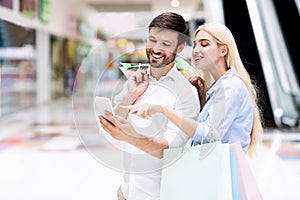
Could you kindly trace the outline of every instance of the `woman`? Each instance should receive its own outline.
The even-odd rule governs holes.
[[[194,42],[192,55],[194,67],[203,73],[203,79],[209,87],[205,104],[199,114],[197,121],[185,117],[169,108],[158,105],[145,104],[137,106],[130,106],[131,111],[144,119],[156,113],[162,113],[185,133],[193,139],[193,145],[221,140],[222,143],[229,143],[240,142],[243,149],[251,155],[253,153],[256,144],[262,131],[260,112],[257,105],[256,92],[249,75],[246,70],[240,58],[238,50],[233,36],[229,29],[224,25],[219,23],[209,23],[199,26],[194,35]],[[127,134],[134,131],[127,122],[123,120],[119,121],[108,114],[108,117],[112,119],[121,132]]]

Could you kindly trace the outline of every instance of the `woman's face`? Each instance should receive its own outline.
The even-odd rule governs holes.
[[[220,59],[224,59],[220,54],[220,52],[217,44],[214,40],[212,36],[208,33],[202,30],[200,30],[195,37],[193,43],[193,47],[192,56],[194,67],[198,69],[207,70],[212,70],[220,61]]]

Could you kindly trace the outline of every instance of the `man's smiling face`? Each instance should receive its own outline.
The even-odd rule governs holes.
[[[146,47],[146,51],[149,62],[150,63],[152,67],[158,67],[156,68],[162,67],[168,65],[173,62],[174,62],[176,55],[178,43],[178,33],[175,31],[170,30],[166,29],[156,28],[158,27],[152,27],[149,32],[149,35],[147,41]]]

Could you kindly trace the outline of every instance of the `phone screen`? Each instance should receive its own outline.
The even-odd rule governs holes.
[[[111,113],[113,116],[114,114],[114,113],[111,101],[109,98],[105,97],[101,97],[97,96],[95,99],[95,102],[94,107],[96,116],[98,116],[100,115],[107,121],[111,124],[114,125],[113,122],[112,122],[105,116],[104,112],[107,111]]]

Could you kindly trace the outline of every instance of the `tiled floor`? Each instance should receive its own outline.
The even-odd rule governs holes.
[[[63,200],[68,199],[77,200],[94,200],[109,200],[116,199],[115,193],[122,180],[122,175],[116,166],[121,165],[120,159],[112,160],[120,157],[107,145],[107,138],[99,138],[98,128],[93,117],[83,104],[77,104],[74,115],[71,98],[62,100],[39,106],[1,119],[0,124],[0,199],[11,200]],[[291,132],[279,130],[265,130],[263,143],[259,144],[255,155],[248,160],[261,190],[264,200],[300,200],[300,132],[295,131]],[[102,162],[104,158],[112,162]],[[116,146],[122,144],[115,142]]]

